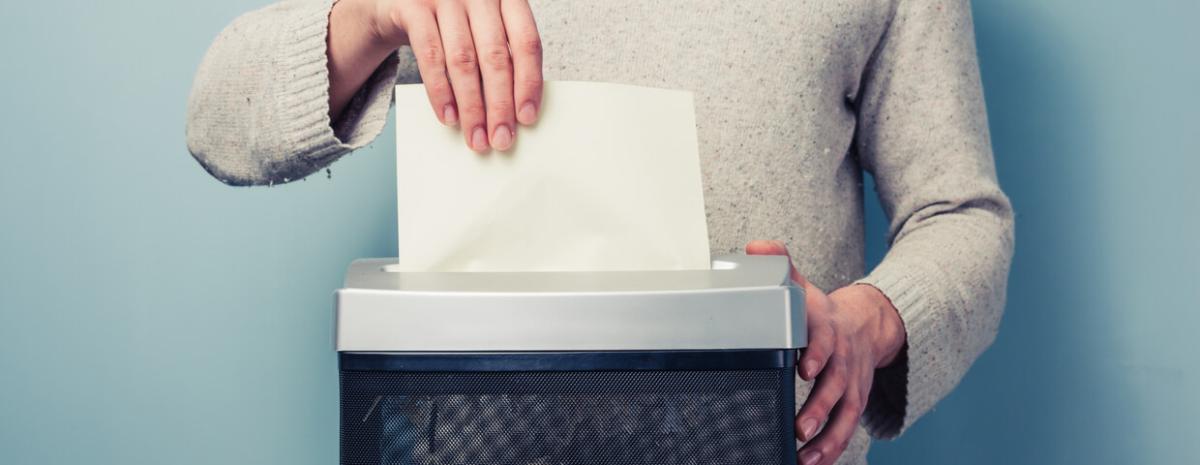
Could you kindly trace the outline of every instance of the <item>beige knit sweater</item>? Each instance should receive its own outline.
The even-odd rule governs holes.
[[[722,0],[532,0],[532,5],[544,42],[546,79],[605,81],[694,91],[709,229],[714,253],[734,252],[754,238],[786,241],[801,273],[827,291],[861,280],[879,288],[899,308],[909,340],[901,363],[878,373],[867,413],[840,463],[864,463],[870,435],[894,438],[952,390],[977,357],[993,341],[1003,310],[1013,239],[1013,211],[996,180],[967,0],[758,0],[750,2]],[[410,50],[404,48],[378,69],[337,122],[327,117],[328,78],[325,53],[329,0],[278,3],[237,18],[213,43],[197,73],[189,103],[186,140],[193,156],[218,179],[234,185],[278,183],[300,179],[373,140],[385,125],[394,83],[420,82]],[[878,194],[890,219],[888,255],[869,275],[864,268],[863,171],[874,174]],[[800,383],[798,406],[808,394],[808,384]]]

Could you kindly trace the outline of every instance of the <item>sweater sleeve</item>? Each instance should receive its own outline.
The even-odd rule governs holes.
[[[895,364],[878,371],[862,421],[875,438],[892,438],[901,434],[955,387],[974,361],[994,340],[1002,314],[1014,238],[1012,207],[997,183],[976,54],[969,0],[896,0],[894,15],[865,74],[857,101],[859,125],[855,143],[862,165],[876,179],[877,193],[889,219],[889,250],[881,264],[859,282],[875,286],[887,296],[900,313],[907,333],[907,345]]]
[[[355,95],[337,121],[329,121],[329,79],[326,49],[331,0],[293,0],[277,3],[238,17],[220,33],[205,55],[195,77],[188,103],[186,130],[187,147],[195,159],[213,176],[230,185],[276,184],[297,180],[325,167],[343,155],[370,142],[383,130],[392,100],[392,90],[398,75],[416,75],[414,63],[392,54]]]

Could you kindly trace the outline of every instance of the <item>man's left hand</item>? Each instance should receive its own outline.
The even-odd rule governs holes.
[[[897,358],[906,340],[905,330],[899,314],[888,299],[875,287],[863,284],[847,286],[827,294],[807,281],[792,264],[791,279],[804,288],[808,331],[808,345],[798,360],[797,371],[804,380],[815,381],[813,389],[796,417],[796,437],[806,443],[798,452],[798,461],[803,465],[826,465],[834,463],[847,447],[866,405],[876,369],[889,365]],[[788,255],[785,245],[778,241],[752,241],[746,247],[746,253],[752,255]]]

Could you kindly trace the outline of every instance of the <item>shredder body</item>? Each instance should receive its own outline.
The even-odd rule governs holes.
[[[350,266],[344,288],[336,292],[336,335],[340,381],[340,463],[345,464],[396,465],[456,465],[609,464],[613,465],[738,464],[795,464],[794,401],[796,351],[805,345],[803,292],[789,281],[787,257],[731,256],[715,259],[713,269],[651,272],[428,273],[391,272],[388,259],[357,260]]]

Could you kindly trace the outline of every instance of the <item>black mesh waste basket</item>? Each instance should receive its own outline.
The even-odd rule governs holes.
[[[569,284],[570,291],[504,284],[511,291],[477,290],[460,276],[430,287],[402,277],[390,287],[353,295],[363,280],[347,279],[347,288],[339,291],[340,452],[342,465],[795,465],[794,371],[797,348],[796,328],[780,327],[769,333],[741,334],[804,317],[794,300],[799,294],[786,282],[754,287],[760,296],[782,289],[783,300],[736,298],[750,288],[740,281],[706,283],[697,290],[676,282],[650,291],[618,285],[613,281]],[[574,302],[601,314],[588,316],[568,310]],[[763,310],[728,308],[721,305],[760,305]],[[530,316],[528,308],[542,306],[550,312]],[[735,320],[762,318],[772,316],[748,326]],[[456,314],[455,308],[492,314]],[[597,320],[619,316],[612,326]],[[604,294],[610,301],[586,303]],[[739,334],[722,334],[732,324]],[[721,312],[736,317],[721,322]]]

